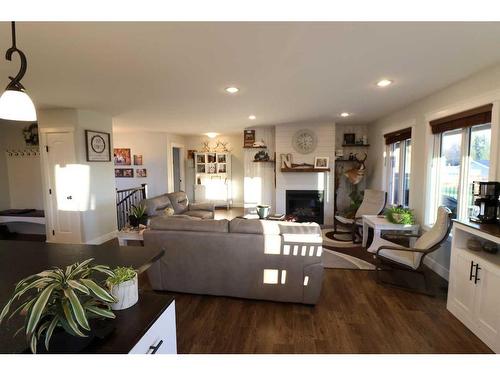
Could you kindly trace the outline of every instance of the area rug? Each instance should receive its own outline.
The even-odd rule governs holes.
[[[326,228],[322,229],[323,239],[323,250],[324,248],[323,263],[325,268],[342,269],[369,270],[375,270],[375,263],[372,255],[362,248],[359,244],[355,244],[350,242],[335,241],[325,235],[333,230],[330,228]]]

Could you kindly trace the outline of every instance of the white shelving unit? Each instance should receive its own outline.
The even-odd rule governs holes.
[[[195,170],[194,198],[195,202],[204,202],[208,201],[212,202],[217,206],[226,206],[228,209],[232,203],[231,162],[231,154],[226,152],[198,152],[194,154]]]
[[[451,256],[450,274],[447,309],[454,315],[496,353],[500,353],[500,253],[492,254],[481,251],[473,251],[467,248],[467,239],[474,239],[482,242],[489,241],[500,245],[500,237],[496,236],[462,223],[454,222]]]

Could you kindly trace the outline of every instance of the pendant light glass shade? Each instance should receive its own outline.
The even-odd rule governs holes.
[[[35,107],[31,99],[24,91],[12,90],[6,90],[0,97],[0,119],[19,121],[36,121],[37,119]]]

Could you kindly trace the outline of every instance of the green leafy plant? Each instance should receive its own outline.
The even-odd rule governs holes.
[[[24,329],[28,345],[33,353],[36,353],[38,340],[45,334],[45,348],[49,351],[49,343],[55,329],[59,327],[71,335],[82,337],[86,337],[91,329],[88,320],[99,318],[116,318],[110,307],[110,303],[116,302],[115,298],[92,279],[95,274],[104,274],[114,278],[114,274],[106,265],[90,265],[94,258],[90,258],[82,262],[78,262],[68,266],[64,270],[56,267],[30,276],[18,282],[11,297],[0,314],[0,325],[15,305],[18,305],[10,314],[9,319],[18,313],[25,316],[25,323],[18,332]]]
[[[131,280],[137,275],[137,271],[131,267],[118,267],[113,270],[114,275],[107,278],[106,283],[109,289],[112,286],[120,284],[127,281]]]
[[[132,205],[130,212],[130,216],[132,216],[137,219],[140,219],[146,216],[146,209],[145,205],[140,204],[136,206],[134,205]]]
[[[396,206],[394,207],[390,207],[386,209],[385,215],[388,221],[392,223],[410,225],[415,223],[414,215],[412,210],[407,208],[403,208],[402,206]]]
[[[353,219],[355,215],[363,200],[364,192],[360,193],[357,189],[357,185],[354,185],[355,187],[351,192],[349,195],[350,201],[350,205],[344,212],[344,217]]]

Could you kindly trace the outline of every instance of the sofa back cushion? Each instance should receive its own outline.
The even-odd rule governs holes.
[[[213,232],[226,233],[228,232],[229,224],[228,220],[224,219],[223,220],[201,219],[187,216],[181,217],[183,218],[172,216],[167,216],[163,217],[156,217],[150,220],[150,229],[154,230],[175,231],[184,231],[207,232]]]
[[[174,210],[175,214],[182,214],[188,211],[189,203],[189,201],[186,193],[184,192],[173,192],[175,193],[171,193],[167,194],[168,198],[169,198]]]
[[[143,200],[141,204],[145,206],[147,215],[151,217],[152,216],[163,215],[166,208],[172,208],[171,202],[167,195],[168,194],[164,194],[159,196]]]
[[[315,223],[299,223],[267,220],[249,219],[235,218],[229,223],[229,232],[234,233],[261,234],[268,235],[293,234],[312,234],[321,236],[321,231],[319,225]]]

